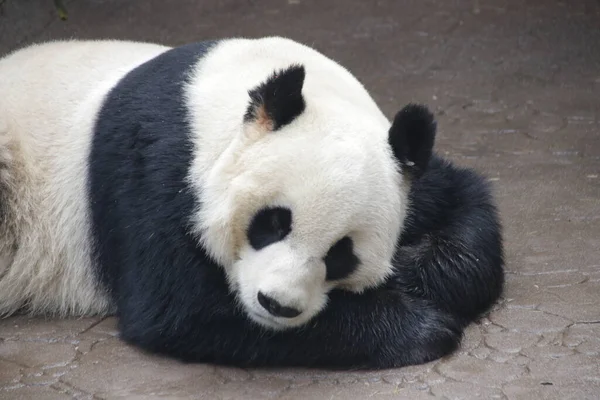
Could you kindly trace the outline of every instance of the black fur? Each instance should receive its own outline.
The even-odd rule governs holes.
[[[360,261],[353,251],[353,240],[349,237],[345,237],[341,239],[330,248],[324,260],[326,267],[326,280],[337,280],[345,278],[354,272],[358,266]]]
[[[259,250],[271,244],[282,240],[291,232],[292,226],[292,210],[282,207],[271,207],[259,210],[253,218],[248,229],[247,234],[248,240],[250,244],[255,250]]]
[[[176,246],[167,251],[168,246],[178,245],[177,240],[188,240],[186,231],[195,201],[184,181],[192,159],[192,145],[188,138],[190,131],[187,121],[188,116],[183,101],[183,85],[191,66],[207,52],[216,42],[203,42],[172,49],[131,71],[109,94],[97,118],[89,161],[89,193],[99,277],[117,297],[120,315],[128,315],[130,305],[152,299],[157,294],[159,301],[170,301],[156,292],[151,280],[159,281],[177,270],[176,264],[180,257],[196,257],[184,252],[179,253]],[[134,281],[147,273],[149,282],[140,281],[140,286]]]
[[[395,258],[397,274],[389,283],[388,287],[402,289],[415,296],[432,301],[445,311],[467,324],[486,311],[500,296],[504,286],[502,230],[488,183],[483,177],[468,169],[458,168],[442,158],[435,156],[430,160],[428,169],[422,177],[414,182],[409,198],[411,204]]]
[[[98,271],[118,307],[119,330],[124,340],[147,351],[195,362],[210,362],[243,366],[311,366],[349,368],[382,368],[424,363],[449,354],[459,346],[463,328],[497,299],[502,286],[502,251],[499,226],[487,185],[473,172],[457,169],[435,157],[411,191],[412,206],[407,226],[398,247],[395,276],[383,286],[358,295],[336,290],[331,293],[327,308],[304,327],[282,332],[265,331],[248,319],[229,290],[223,271],[187,231],[196,203],[184,180],[191,162],[190,130],[182,98],[181,84],[194,61],[210,48],[208,43],[172,50],[132,71],[110,93],[98,118],[90,159],[90,197]]]
[[[269,118],[272,122],[274,131],[288,124],[304,111],[305,107],[305,101],[302,94],[302,89],[305,77],[305,68],[301,65],[292,65],[286,69],[274,72],[266,81],[249,91],[249,95],[251,100],[244,118],[246,122],[256,119],[258,110],[263,107]]]
[[[402,166],[404,171],[408,172],[409,177],[418,178],[426,168],[431,157],[436,133],[437,124],[433,115],[425,106],[417,104],[409,104],[400,110],[396,115],[389,131],[389,143],[393,150],[395,156]]]

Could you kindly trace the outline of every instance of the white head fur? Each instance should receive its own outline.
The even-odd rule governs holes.
[[[187,87],[188,102],[195,148],[194,162],[188,181],[197,191],[201,204],[193,226],[211,256],[224,267],[231,287],[250,317],[263,326],[279,329],[303,325],[326,306],[328,292],[335,286],[358,292],[381,283],[391,271],[391,262],[406,210],[407,188],[388,142],[389,123],[362,85],[344,68],[312,49],[284,38],[268,38],[259,40],[238,39],[221,42],[199,63]],[[277,72],[289,71],[293,65],[301,65],[300,84],[276,89],[289,91],[291,96],[298,95],[294,90],[301,90],[304,107],[289,123],[279,126],[270,113],[264,97],[259,96],[252,107],[249,94]],[[249,241],[248,230],[256,213],[265,208],[278,206],[291,210],[291,230],[283,239],[256,250]],[[327,281],[324,259],[332,245],[344,237],[352,238],[354,255],[361,261],[355,271],[342,279]],[[297,310],[292,315],[280,316],[268,312],[260,297],[272,299],[283,308]]]

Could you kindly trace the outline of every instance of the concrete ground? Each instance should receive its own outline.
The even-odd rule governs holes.
[[[366,84],[389,117],[408,101],[424,101],[436,110],[441,126],[436,149],[462,165],[474,167],[489,175],[495,185],[505,227],[508,262],[507,288],[503,300],[488,318],[468,329],[462,348],[453,356],[421,366],[375,372],[327,372],[315,370],[246,370],[200,365],[191,366],[144,355],[122,344],[116,336],[114,319],[54,321],[16,317],[0,322],[0,399],[182,399],[434,399],[600,399],[600,4],[595,0],[436,0],[260,0],[179,0],[91,0],[65,1],[71,18],[65,23],[55,17],[51,0],[0,0],[0,54],[34,41],[63,37],[96,38],[108,37],[158,41],[173,45],[220,36],[280,34],[311,44],[351,69]]]

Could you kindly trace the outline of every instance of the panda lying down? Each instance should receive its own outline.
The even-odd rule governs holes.
[[[494,304],[503,288],[503,254],[501,228],[487,182],[475,172],[457,167],[432,153],[436,127],[434,116],[422,105],[408,104],[389,122],[363,87],[346,69],[314,50],[282,37],[255,39],[228,39],[170,48],[153,44],[118,41],[61,41],[35,45],[10,54],[0,61],[0,315],[5,316],[21,312],[62,317],[116,314],[122,339],[144,350],[188,361],[248,366],[289,366],[355,368],[382,368],[424,363],[453,352],[460,343],[463,329]]]

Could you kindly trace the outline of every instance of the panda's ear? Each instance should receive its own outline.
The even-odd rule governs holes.
[[[437,127],[437,123],[434,116],[426,106],[417,104],[408,104],[397,113],[390,129],[388,140],[391,147],[396,158],[401,165],[404,171],[407,171],[413,178],[417,178],[426,170],[432,154]]]
[[[283,70],[276,71],[265,81],[249,91],[250,103],[244,117],[244,122],[253,125],[263,132],[275,131],[285,125],[291,122],[305,110],[305,101],[303,97],[302,92],[305,76],[305,71],[304,66],[295,64]]]

